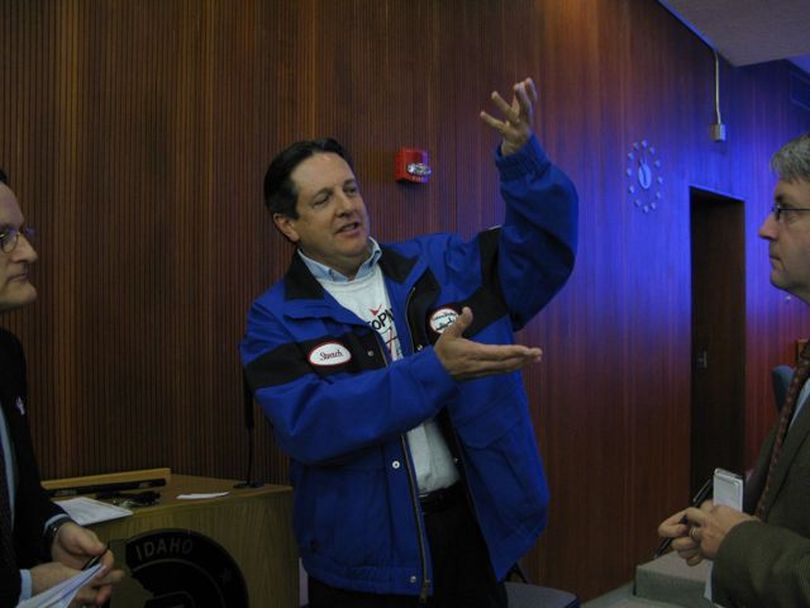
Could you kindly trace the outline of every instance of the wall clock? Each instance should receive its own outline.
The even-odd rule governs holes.
[[[628,181],[627,190],[629,200],[633,206],[645,213],[655,211],[662,201],[662,192],[663,178],[661,174],[661,162],[656,150],[645,138],[644,139],[633,143],[630,150],[627,154],[626,176]]]

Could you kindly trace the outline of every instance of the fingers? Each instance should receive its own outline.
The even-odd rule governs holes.
[[[683,525],[682,520],[686,511],[682,510],[672,515],[662,522],[659,527],[659,532],[663,527],[670,528],[677,525]]]
[[[473,315],[471,309],[466,306],[462,308],[462,313],[457,317],[453,323],[444,330],[442,336],[448,335],[452,338],[456,338],[461,337],[466,329],[468,329],[472,323],[473,319]]]
[[[82,604],[101,606],[110,598],[113,590],[113,586],[123,580],[124,576],[124,572],[120,569],[114,570],[109,570],[107,566],[103,566],[89,584],[81,588],[75,599]]]
[[[112,594],[112,586],[106,586],[98,590],[96,598],[96,605],[103,606],[110,598]]]
[[[542,354],[540,349],[527,347],[519,345],[485,345],[472,342],[468,342],[464,359],[458,363],[455,375],[461,379],[470,379],[493,374],[514,372],[530,363],[539,360]]]
[[[519,363],[524,364],[529,362],[538,361],[542,358],[542,350],[538,348],[532,348],[521,345],[495,345],[483,344],[472,342],[475,346],[471,351],[472,358],[483,363],[487,362],[491,362],[495,364],[502,363],[508,366]]]
[[[515,98],[519,107],[519,112],[517,118],[519,119],[521,115],[525,117],[527,121],[530,121],[533,111],[533,107],[536,102],[536,88],[535,90],[532,82],[530,86],[531,78],[515,85],[514,90]]]
[[[105,552],[102,557],[100,562],[103,566],[102,570],[111,570],[114,564],[115,559],[113,553],[109,549],[105,548]]]
[[[493,91],[491,94],[491,99],[506,118],[512,120],[512,122],[516,122],[519,117],[519,106],[515,107],[505,101],[497,91]]]
[[[99,572],[93,580],[92,585],[100,588],[119,583],[124,577],[124,572],[120,569],[116,569],[112,570],[105,567],[100,568]]]
[[[703,561],[703,557],[701,553],[699,552],[692,556],[693,557],[686,558],[686,563],[690,566],[695,566],[699,564],[699,563]]]
[[[689,507],[684,511],[684,515],[689,523],[693,525],[700,526],[704,525],[708,517],[707,511],[693,507]]]
[[[445,369],[455,380],[465,380],[494,374],[507,373],[519,370],[526,365],[540,360],[543,352],[538,348],[512,344],[502,345],[484,344],[463,338],[463,333],[472,325],[473,314],[469,307],[463,307],[462,312],[452,324],[446,328],[434,346],[434,352]]]
[[[532,106],[536,104],[539,99],[538,93],[533,79],[530,77],[524,80],[525,89]]]
[[[506,120],[499,120],[485,111],[480,111],[480,117],[486,124],[502,133],[510,126],[516,126],[523,121],[531,123],[534,105],[537,103],[538,97],[536,86],[531,78],[526,79],[513,85],[513,98],[511,103],[507,102],[496,90],[491,93],[491,100],[502,113]]]
[[[96,599],[97,595],[96,591],[89,587],[83,587],[75,594],[73,601],[70,605],[71,607],[76,606],[96,605]]]
[[[680,521],[680,517],[677,518],[673,517],[660,524],[658,528],[658,535],[663,538],[678,538],[684,536],[688,533],[688,526]]]

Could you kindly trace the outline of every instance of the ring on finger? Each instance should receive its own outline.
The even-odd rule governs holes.
[[[700,540],[697,536],[696,531],[697,533],[698,527],[694,526],[690,528],[689,535],[692,540],[697,544],[700,544]]]

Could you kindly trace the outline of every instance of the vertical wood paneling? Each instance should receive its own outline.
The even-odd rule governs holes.
[[[537,122],[543,145],[578,184],[582,208],[580,248],[576,271],[558,297],[520,335],[520,340],[544,348],[544,361],[524,374],[552,492],[550,528],[524,563],[534,579],[591,597],[631,579],[634,564],[649,557],[658,520],[681,506],[688,497],[690,344],[689,186],[727,193],[745,204],[747,328],[746,459],[750,464],[773,417],[768,368],[793,356],[793,341],[808,331],[806,307],[769,287],[766,251],[754,234],[768,207],[773,182],[766,159],[784,140],[810,128],[810,116],[787,101],[789,67],[784,63],[741,69],[723,65],[723,110],[730,141],[715,145],[706,134],[713,115],[713,58],[711,52],[655,2],[614,1],[314,0],[182,0],[87,3],[76,0],[0,0],[0,159],[31,223],[40,227],[37,305],[2,318],[26,342],[32,386],[32,423],[43,472],[50,477],[169,465],[179,473],[241,477],[246,470],[247,435],[242,426],[241,379],[236,348],[250,301],[283,274],[292,250],[275,232],[260,199],[264,170],[274,154],[293,140],[332,134],[353,153],[376,236],[387,241],[444,229],[470,235],[503,217],[491,155],[497,140],[477,118],[494,88],[502,92],[523,75],[535,75],[541,94]],[[656,212],[645,215],[628,202],[627,153],[632,143],[646,138],[656,146],[662,165],[664,199]],[[424,147],[430,154],[434,175],[425,187],[394,184],[392,158],[400,146]],[[260,416],[255,432],[259,477],[285,481],[287,465]]]

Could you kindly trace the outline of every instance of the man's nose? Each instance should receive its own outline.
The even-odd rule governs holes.
[[[776,237],[778,226],[774,213],[770,211],[758,230],[758,235],[762,238],[768,240],[774,240]]]
[[[355,204],[354,200],[345,193],[342,192],[338,194],[338,209],[339,213],[344,214],[352,212],[354,210]]]
[[[13,252],[13,261],[22,261],[30,263],[36,262],[38,258],[36,251],[31,243],[24,234],[20,233],[18,236],[18,240]]]

